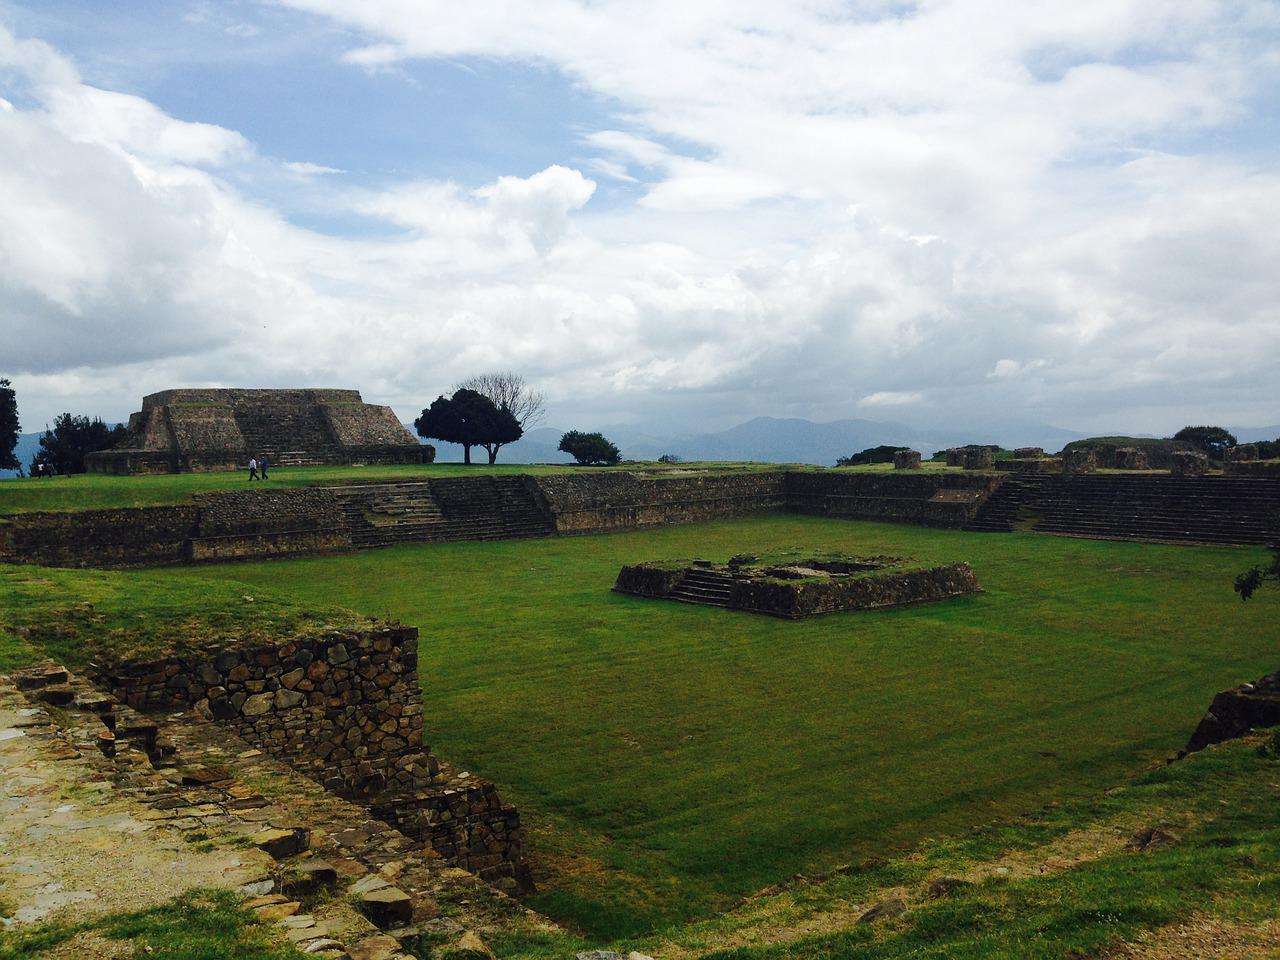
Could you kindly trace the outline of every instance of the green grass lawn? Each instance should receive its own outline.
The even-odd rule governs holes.
[[[1093,793],[1183,743],[1215,691],[1278,667],[1280,596],[1271,593],[1243,606],[1230,590],[1233,574],[1261,557],[1261,550],[1087,541],[1030,534],[988,535],[781,515],[766,518],[587,537],[409,546],[348,556],[111,574],[159,590],[221,589],[291,598],[303,607],[336,604],[418,625],[429,739],[443,756],[497,781],[524,812],[541,878],[535,906],[599,936],[630,934],[705,915],[781,878],[1026,810],[1046,802]],[[612,594],[609,587],[623,562],[693,556],[723,560],[733,553],[792,549],[899,554],[921,561],[969,561],[986,589],[980,596],[897,610],[840,614],[801,623]]]
[[[265,489],[335,483],[346,481],[407,480],[436,477],[624,471],[650,473],[736,471],[776,469],[779,465],[728,462],[664,464],[629,461],[616,467],[583,467],[553,464],[458,464],[341,466],[323,467],[272,467],[269,481],[249,483],[246,471],[195,473],[149,476],[121,476],[89,474],[41,479],[0,479],[0,515],[37,511],[58,511],[150,506],[183,502],[200,493],[232,489]]]

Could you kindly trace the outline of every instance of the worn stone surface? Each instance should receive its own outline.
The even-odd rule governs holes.
[[[895,452],[894,456],[893,465],[895,470],[912,470],[920,468],[922,459],[920,451],[911,450],[901,450]]]

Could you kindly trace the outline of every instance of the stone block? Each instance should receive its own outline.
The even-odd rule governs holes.
[[[1204,475],[1209,469],[1209,459],[1205,454],[1193,451],[1175,451],[1172,460],[1172,472],[1174,476],[1185,477],[1194,477]]]
[[[355,900],[355,904],[362,914],[382,930],[406,925],[413,920],[413,902],[410,896],[398,888],[389,885],[359,894]]]
[[[251,842],[278,861],[305,851],[310,846],[310,832],[305,828],[298,827],[289,829],[270,828],[254,835]]]
[[[901,450],[895,452],[893,464],[895,470],[918,469],[921,467],[921,452],[913,450]]]

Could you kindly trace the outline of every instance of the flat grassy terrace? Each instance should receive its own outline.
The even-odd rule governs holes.
[[[173,619],[185,606],[253,597],[252,608],[275,617],[315,619],[337,604],[371,616],[394,615],[423,629],[421,659],[429,738],[442,755],[499,783],[530,825],[540,891],[531,904],[599,938],[662,930],[722,910],[743,896],[799,872],[821,869],[1104,790],[1183,743],[1215,691],[1276,668],[1280,631],[1280,592],[1241,605],[1230,589],[1232,575],[1261,558],[1261,550],[1085,541],[1031,534],[987,535],[780,515],[756,519],[587,537],[409,546],[337,557],[113,573],[8,568],[0,587],[0,614],[24,604],[17,580],[45,581],[45,617],[57,621],[57,596],[72,606],[81,576],[98,592],[93,614],[116,626]],[[924,563],[969,561],[986,589],[980,596],[889,611],[840,614],[799,622],[612,594],[609,587],[624,561],[790,550],[905,555]]]
[[[164,505],[185,502],[196,494],[234,489],[263,489],[309,486],[347,482],[402,481],[436,477],[624,471],[652,474],[780,469],[781,465],[723,462],[664,464],[645,462],[628,462],[615,467],[584,467],[554,464],[476,464],[440,463],[425,465],[390,465],[311,467],[273,467],[268,482],[248,482],[246,471],[193,473],[149,476],[121,476],[88,474],[40,479],[0,479],[0,515],[39,511],[67,511]]]

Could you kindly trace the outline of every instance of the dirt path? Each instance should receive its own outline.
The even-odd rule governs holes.
[[[192,838],[192,834],[155,819],[154,812],[120,793],[85,761],[80,752],[45,722],[44,711],[33,707],[6,682],[0,685],[0,900],[5,926],[51,919],[73,920],[86,915],[144,909],[196,888],[236,888],[266,875],[271,859],[256,849],[215,848]]]

